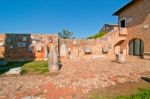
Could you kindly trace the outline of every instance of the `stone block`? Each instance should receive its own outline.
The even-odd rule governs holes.
[[[60,56],[64,57],[67,56],[67,47],[65,43],[62,43],[60,47]]]
[[[49,72],[57,72],[59,69],[59,63],[58,56],[56,48],[56,46],[51,46],[51,52],[49,54],[48,60],[48,64]]]
[[[125,55],[121,54],[116,54],[116,61],[120,63],[124,63],[125,61]]]
[[[21,71],[22,71],[22,67],[16,67],[18,68],[13,68],[9,70],[9,71],[4,74],[6,75],[20,75]]]
[[[143,57],[145,59],[149,59],[150,61],[150,52],[144,52]]]
[[[109,52],[109,48],[102,48],[102,52],[104,53],[108,53]]]
[[[87,54],[91,54],[92,53],[92,49],[88,47],[84,48],[84,53]]]

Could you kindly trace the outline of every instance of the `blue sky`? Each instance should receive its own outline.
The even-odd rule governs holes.
[[[104,23],[117,23],[117,17],[111,16],[114,12],[125,4],[131,0],[0,0],[0,33],[57,33],[59,32],[63,29],[68,29],[68,30],[73,32],[75,37],[78,38],[83,38],[94,34],[98,32]]]

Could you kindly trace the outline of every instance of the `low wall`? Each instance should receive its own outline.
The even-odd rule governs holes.
[[[18,61],[37,60],[42,60],[47,59],[48,55],[49,51],[50,53],[50,48],[53,44],[54,45],[58,46],[58,36],[54,34],[7,34],[3,33],[5,34],[0,34],[0,58],[4,58],[8,60],[9,61]]]
[[[71,56],[74,57],[82,57],[90,55],[102,55],[103,53],[102,48],[108,48],[109,46],[107,40],[103,39],[99,39],[100,38],[96,39],[62,39],[60,40],[60,52],[64,52],[62,51],[61,50],[65,50],[64,48],[61,48],[61,45],[64,43],[66,45],[66,51],[67,49],[66,56],[64,53],[60,53],[60,57],[61,56],[63,57],[68,56],[69,48],[71,52]],[[92,52],[91,54],[85,54],[85,48],[89,48],[93,51]],[[112,51],[108,52],[108,54],[112,53],[110,52]]]

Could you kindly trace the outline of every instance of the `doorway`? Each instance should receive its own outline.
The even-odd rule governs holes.
[[[144,42],[140,39],[134,39],[130,41],[129,44],[129,54],[131,55],[138,56],[142,56],[144,52]]]

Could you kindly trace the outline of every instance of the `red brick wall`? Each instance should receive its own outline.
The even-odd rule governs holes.
[[[57,37],[58,39],[57,35],[47,34],[41,34],[43,35],[37,34],[27,34],[29,35],[25,34],[24,35],[22,34],[0,34],[0,41],[6,41],[8,38],[13,37],[13,43],[10,45],[14,45],[14,47],[12,50],[9,46],[10,44],[5,42],[5,46],[0,47],[0,58],[6,58],[6,59],[11,61],[22,60],[44,60],[45,58],[45,47],[48,47],[50,50],[51,45],[55,45],[58,46],[57,43],[58,45]],[[24,41],[20,41],[17,39],[18,35],[22,37],[23,36],[27,36],[29,40],[25,41],[26,45],[25,47],[19,47],[17,46],[17,42],[22,42]],[[34,44],[33,43],[32,36],[42,37],[41,38],[41,40],[40,40]],[[37,47],[36,47],[40,42],[41,50],[42,51],[37,51]],[[28,48],[31,43],[32,45],[33,51],[29,51]],[[50,42],[49,38],[52,39],[52,42]]]
[[[150,52],[150,1],[148,0],[136,0],[138,1],[127,8],[119,14],[119,19],[126,18],[128,20],[127,25],[127,29],[128,33],[127,38],[124,43],[123,43],[121,47],[122,49],[127,48],[128,45],[130,40],[132,40],[134,38],[139,38],[143,40],[144,42],[144,51],[146,52]],[[144,29],[143,26],[145,25],[149,25],[149,28],[148,29]]]
[[[5,47],[4,46],[0,46],[0,58],[3,58],[4,57]],[[1,44],[3,42],[5,42],[5,34],[0,34],[0,40]]]

